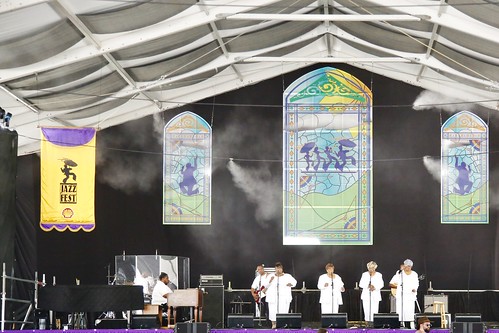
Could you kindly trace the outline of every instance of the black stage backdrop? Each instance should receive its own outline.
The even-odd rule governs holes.
[[[353,289],[370,260],[375,260],[387,283],[405,258],[414,260],[414,270],[427,276],[421,283],[421,293],[425,292],[431,280],[434,289],[499,289],[497,258],[497,210],[498,130],[496,116],[485,111],[475,112],[490,125],[490,192],[491,198],[490,221],[489,225],[440,225],[440,185],[424,167],[423,156],[440,156],[440,126],[451,114],[437,110],[415,111],[411,106],[422,89],[344,65],[337,67],[354,75],[372,88],[374,97],[373,124],[374,166],[374,246],[282,246],[282,163],[275,161],[282,159],[282,91],[293,81],[309,71],[322,66],[310,67],[187,106],[167,111],[156,117],[147,117],[98,132],[97,140],[96,199],[96,229],[92,232],[44,232],[38,227],[40,198],[39,157],[34,155],[20,157],[18,189],[23,204],[18,206],[24,217],[32,217],[26,230],[36,229],[36,240],[27,233],[25,242],[29,247],[36,241],[37,266],[29,267],[49,276],[56,275],[58,284],[73,283],[76,277],[84,284],[106,283],[107,267],[114,273],[114,256],[122,254],[165,254],[191,257],[191,286],[197,286],[200,274],[224,274],[225,287],[231,280],[233,288],[250,288],[256,263],[264,262],[269,267],[277,261],[283,262],[286,271],[295,276],[300,288],[304,282],[308,288],[316,288],[318,276],[323,273],[326,262],[333,262],[347,289]],[[174,116],[184,111],[191,111],[200,115],[213,126],[212,226],[162,226],[162,162],[161,127]],[[231,156],[246,171],[251,183],[275,194],[275,202],[263,205],[256,199],[249,199],[243,190],[236,186],[226,165]]]
[[[14,255],[14,240],[16,224],[15,194],[17,154],[17,147],[18,137],[17,132],[0,127],[0,232],[0,270],[2,270],[2,264],[5,264],[7,273],[12,273]]]

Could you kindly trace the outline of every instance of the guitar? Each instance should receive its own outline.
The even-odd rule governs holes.
[[[391,295],[394,297],[396,297],[397,285],[393,286],[395,287],[391,287]],[[418,280],[422,281],[423,280],[426,278],[425,274],[422,274],[418,276]]]
[[[260,304],[261,300],[261,293],[265,288],[266,287],[262,286],[261,287],[254,290],[253,297],[256,303],[256,304]]]

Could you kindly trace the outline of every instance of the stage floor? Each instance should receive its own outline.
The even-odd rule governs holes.
[[[78,330],[72,329],[67,330],[23,330],[23,332],[48,333],[59,331],[67,333],[128,333],[132,332],[149,333],[174,333],[174,329],[92,329],[82,329]],[[316,333],[317,329],[308,328],[296,329],[259,329],[249,328],[247,329],[211,329],[210,333],[289,333]],[[380,329],[358,328],[351,328],[349,329],[327,329],[328,332],[335,333],[403,333],[414,332],[414,329]],[[450,333],[450,329],[435,329],[430,331],[430,333]],[[488,329],[486,333],[499,333],[499,329]],[[5,332],[11,333],[20,332],[19,330],[5,330]]]

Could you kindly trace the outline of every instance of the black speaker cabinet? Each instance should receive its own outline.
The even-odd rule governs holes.
[[[227,328],[253,328],[254,326],[253,314],[228,314],[227,319]]]
[[[440,314],[428,313],[417,313],[415,316],[415,328],[419,330],[418,319],[422,317],[426,317],[430,320],[432,329],[441,328],[442,326],[441,320],[441,316]]]
[[[96,324],[96,328],[99,329],[126,329],[127,327],[127,320],[125,319],[103,319],[98,323]]]
[[[468,333],[467,330],[468,326],[467,323],[461,322],[452,322],[452,333]]]
[[[321,327],[324,328],[347,328],[348,321],[348,317],[347,313],[336,313],[334,314],[322,314],[321,317]]]
[[[485,328],[483,322],[453,322],[452,325],[452,333],[483,333],[485,332]]]
[[[134,329],[151,329],[160,328],[161,324],[160,325],[159,319],[157,315],[132,315],[131,322],[131,328]]]
[[[210,323],[211,327],[216,328],[224,328],[224,286],[206,286],[201,288],[204,289],[203,300],[203,321]]]
[[[469,328],[469,333],[483,333],[487,330],[486,329],[483,322],[470,322],[469,324],[468,322]]]
[[[302,317],[301,313],[289,313],[285,314],[276,314],[276,324],[277,328],[283,328],[292,329],[301,328],[302,321]]]
[[[200,322],[194,323],[186,322],[184,323],[177,323],[175,326],[174,332],[177,333],[209,333],[210,331],[210,324],[206,322]]]
[[[400,328],[400,322],[398,314],[394,313],[377,313],[373,314],[373,324],[374,328],[388,328],[393,329]]]

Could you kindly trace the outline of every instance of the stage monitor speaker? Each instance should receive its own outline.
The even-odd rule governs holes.
[[[486,330],[485,326],[483,322],[471,322],[467,324],[469,329],[468,333],[484,333]]]
[[[453,322],[452,325],[452,333],[468,333],[468,323],[460,322]]]
[[[374,328],[388,328],[393,329],[400,328],[400,321],[397,313],[376,313],[374,314],[373,315],[373,324]]]
[[[203,321],[210,323],[211,327],[216,328],[224,328],[224,286],[207,286],[201,288],[204,290],[203,299]]]
[[[281,328],[294,329],[301,328],[302,320],[302,314],[300,313],[288,313],[284,314],[276,314],[276,326],[277,328]]]
[[[253,328],[254,326],[253,314],[228,314],[227,319],[227,328]]]
[[[210,331],[210,324],[205,322],[197,322],[193,323],[189,322],[184,322],[186,323],[178,323],[176,324],[174,329],[174,333],[209,333]]]
[[[415,325],[416,329],[419,329],[418,320],[418,319],[422,317],[426,317],[430,320],[432,329],[441,328],[442,328],[442,323],[441,316],[440,314],[428,313],[417,313],[415,316]]]
[[[103,319],[99,321],[101,322],[96,323],[96,329],[124,329],[128,328],[127,325],[127,320],[125,319]]]
[[[131,329],[151,329],[160,328],[161,325],[159,321],[158,315],[132,315],[131,322]]]
[[[481,322],[481,314],[479,313],[456,313],[454,319],[455,322]]]
[[[485,327],[483,322],[453,322],[452,325],[452,333],[484,333],[485,331]]]
[[[324,328],[347,328],[348,321],[348,317],[347,313],[337,313],[335,314],[322,314],[321,317],[321,327]]]

